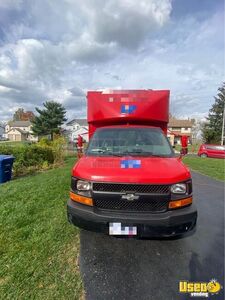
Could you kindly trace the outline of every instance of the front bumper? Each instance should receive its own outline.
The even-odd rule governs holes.
[[[69,222],[76,226],[86,230],[108,234],[109,232],[109,222],[119,222],[126,226],[137,226],[137,235],[140,237],[154,237],[158,238],[163,237],[171,237],[184,234],[188,232],[193,233],[196,227],[197,215],[196,206],[193,204],[187,207],[160,213],[154,213],[154,214],[143,212],[135,213],[137,212],[122,212],[106,210],[100,210],[96,208],[77,203],[71,200],[69,200],[67,204],[67,213]]]

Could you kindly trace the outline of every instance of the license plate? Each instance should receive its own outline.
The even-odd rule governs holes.
[[[114,223],[109,223],[109,235],[125,235],[132,236],[137,235],[137,227],[135,226],[122,225],[121,223],[112,222]]]

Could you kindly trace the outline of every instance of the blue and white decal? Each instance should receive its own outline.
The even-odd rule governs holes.
[[[124,104],[126,105],[122,105],[121,108],[121,113],[127,114],[131,114],[134,113],[137,108],[137,106],[135,105]]]
[[[124,160],[121,160],[120,164],[121,168],[140,168],[141,166],[141,160],[137,160],[128,159]]]

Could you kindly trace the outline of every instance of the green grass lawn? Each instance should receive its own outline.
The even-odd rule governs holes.
[[[82,282],[79,273],[78,266],[79,244],[79,230],[73,226],[68,224],[66,216],[66,203],[70,186],[70,172],[71,168],[74,163],[74,158],[67,158],[65,166],[60,168],[51,170],[31,176],[24,177],[7,183],[0,186],[0,299],[80,299],[82,296]],[[190,168],[199,172],[213,177],[217,179],[224,180],[224,160],[204,158],[188,156],[183,160]]]
[[[223,159],[204,158],[189,156],[185,156],[183,160],[183,162],[191,168],[191,169],[219,180],[223,180],[224,182],[225,176],[225,160]]]
[[[198,144],[194,144],[192,145],[188,145],[188,153],[197,153],[199,149],[200,145]],[[181,145],[176,145],[175,147],[175,151],[176,150],[180,152],[181,148]]]
[[[66,216],[66,203],[70,186],[70,171],[74,162],[74,158],[68,158],[65,166],[57,169],[53,169],[39,174],[22,178],[0,185],[0,299],[80,299],[82,292],[82,284],[78,268],[79,240],[79,231],[73,226],[68,224]]]

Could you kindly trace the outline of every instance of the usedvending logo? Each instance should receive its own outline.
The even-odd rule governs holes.
[[[219,293],[222,288],[221,284],[215,279],[213,279],[208,282],[198,282],[180,281],[179,284],[179,292],[183,294],[185,293],[190,295],[192,297],[203,297],[207,298],[211,295],[215,295]]]

